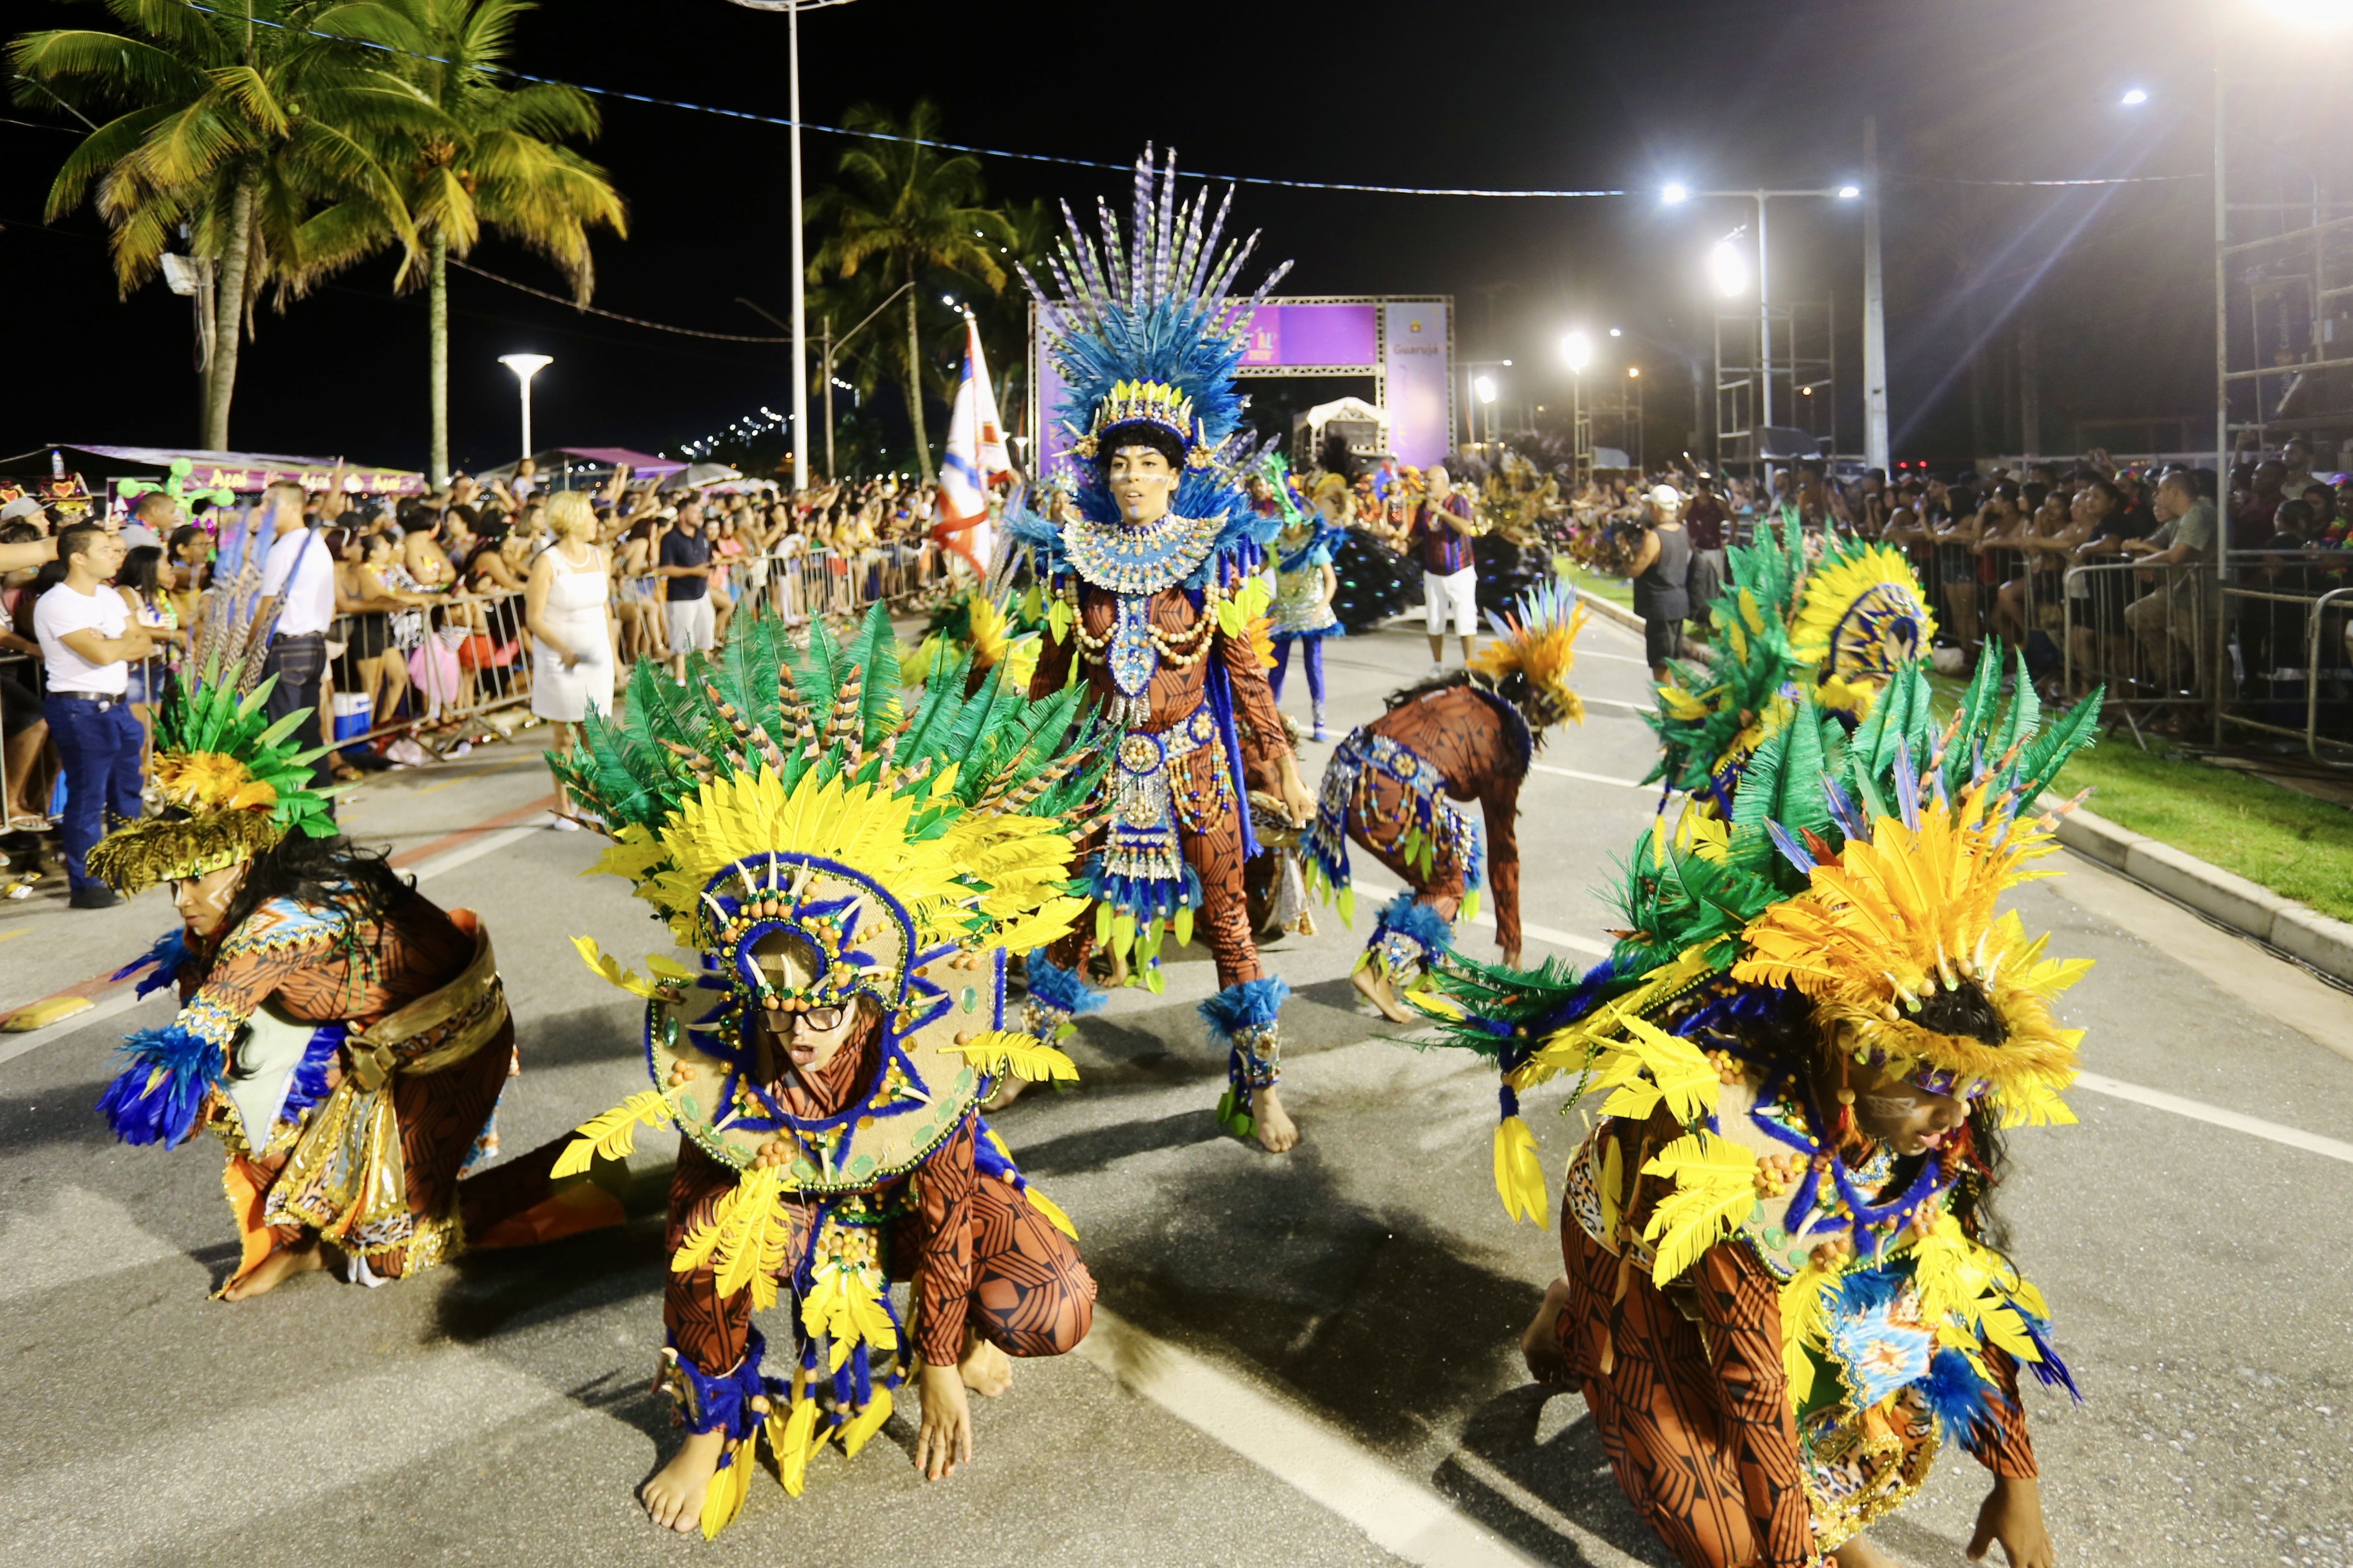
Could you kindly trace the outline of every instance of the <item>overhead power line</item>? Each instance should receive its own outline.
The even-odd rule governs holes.
[[[756,336],[722,333],[672,325],[582,304],[564,296],[533,287],[489,271],[453,257],[448,258],[449,265],[513,289],[586,313],[638,326],[690,337],[716,341],[764,344],[787,343],[793,341],[789,336]]]

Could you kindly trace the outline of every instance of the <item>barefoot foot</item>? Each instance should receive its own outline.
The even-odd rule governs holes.
[[[1549,1285],[1538,1310],[1522,1337],[1523,1358],[1532,1377],[1540,1384],[1551,1386],[1566,1386],[1570,1381],[1567,1364],[1558,1339],[1557,1321],[1569,1300],[1569,1288],[1565,1279],[1557,1279]]]
[[[235,1302],[263,1295],[296,1275],[323,1269],[327,1264],[325,1249],[313,1236],[295,1247],[279,1248],[221,1292],[223,1300]]]
[[[639,1493],[651,1519],[658,1526],[690,1534],[699,1531],[706,1489],[724,1450],[725,1434],[716,1430],[690,1436],[675,1457],[647,1482]]]
[[[1001,1348],[974,1333],[968,1337],[967,1348],[957,1367],[960,1379],[965,1388],[986,1398],[996,1398],[1009,1387],[1013,1373],[1011,1360]]]
[[[1832,1559],[1841,1568],[1901,1568],[1898,1563],[1881,1551],[1864,1536],[1856,1535],[1831,1552]]]
[[[1008,1071],[998,1081],[991,1095],[982,1105],[983,1112],[992,1113],[1001,1110],[1018,1100],[1030,1085],[1028,1081]]]
[[[1269,1152],[1281,1153],[1291,1150],[1299,1141],[1299,1131],[1280,1102],[1276,1090],[1271,1085],[1252,1090],[1251,1104],[1254,1137]]]
[[[1397,1000],[1387,978],[1369,966],[1356,969],[1351,977],[1353,986],[1388,1018],[1400,1024],[1414,1024],[1421,1022]]]

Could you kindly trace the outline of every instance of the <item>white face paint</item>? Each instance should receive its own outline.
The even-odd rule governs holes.
[[[175,907],[191,936],[206,941],[218,933],[250,862],[242,860],[198,877],[176,879],[172,884]]]

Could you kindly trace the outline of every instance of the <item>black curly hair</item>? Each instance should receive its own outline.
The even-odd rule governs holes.
[[[1147,447],[1163,454],[1172,468],[1181,472],[1186,463],[1186,445],[1178,436],[1160,426],[1140,421],[1116,425],[1099,432],[1096,437],[1097,465],[1106,472],[1114,455],[1123,448]]]

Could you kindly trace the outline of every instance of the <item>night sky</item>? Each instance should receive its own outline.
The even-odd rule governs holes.
[[[1644,365],[1653,456],[1684,440],[1692,385],[1668,345],[1705,354],[1712,310],[1704,257],[1746,214],[1738,203],[1657,204],[1661,184],[1833,186],[1860,177],[1862,117],[1877,114],[1883,147],[1895,455],[1948,460],[2020,442],[2011,351],[2022,323],[2039,328],[2044,449],[2072,449],[2077,421],[2211,411],[2211,187],[2200,178],[2064,192],[1958,182],[2201,174],[2210,165],[2203,64],[2179,0],[1872,0],[1645,4],[965,5],[866,0],[803,18],[805,114],[825,123],[862,100],[902,111],[920,95],[937,100],[957,141],[1126,164],[1147,141],[1175,146],[1188,171],[1406,184],[1630,188],[1636,196],[1588,202],[1337,195],[1245,185],[1237,219],[1265,231],[1262,257],[1297,258],[1289,294],[1452,293],[1464,357],[1516,359],[1503,393],[1512,403],[1557,403],[1568,387],[1557,344],[1569,327],[1628,329],[1615,353]],[[119,301],[88,208],[43,225],[46,184],[73,137],[0,123],[0,266],[12,364],[0,400],[0,457],[51,440],[186,444],[197,437],[189,306],[156,282]],[[452,453],[462,468],[505,461],[516,443],[514,384],[495,357],[525,349],[556,356],[535,387],[539,442],[675,448],[762,405],[789,406],[788,348],[696,342],[596,319],[453,272]],[[786,310],[784,130],[607,98],[604,135],[592,149],[630,204],[631,237],[596,239],[599,307],[720,332],[773,332],[735,297]],[[265,308],[236,395],[233,446],[422,468],[427,433],[424,295],[394,295],[385,261],[356,269],[282,315]],[[551,0],[523,24],[516,65],[571,82],[783,115],[784,19],[716,0]],[[1860,449],[1861,205],[1798,200],[1773,206],[1776,296],[1838,301],[1844,449]],[[1124,175],[994,156],[985,162],[992,194],[1069,198],[1084,211]],[[563,288],[545,263],[491,237],[471,259],[542,289]],[[96,5],[19,0],[12,26],[104,25]],[[805,142],[811,187],[826,179],[842,139],[812,132]],[[926,329],[952,338],[955,319],[934,299]],[[2134,84],[2153,95],[2137,110],[2116,105]],[[2094,440],[2125,448],[2143,437],[2114,429]],[[1987,343],[1972,395],[1968,344]]]

